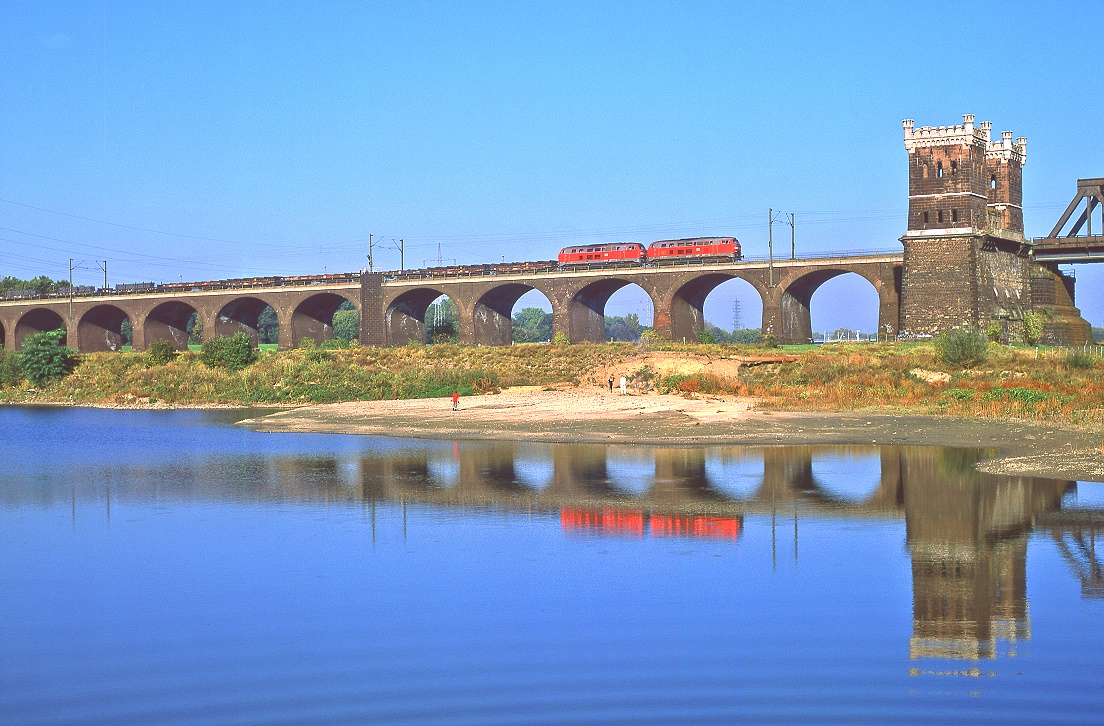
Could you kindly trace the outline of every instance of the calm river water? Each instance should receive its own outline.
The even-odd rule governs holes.
[[[1104,554],[1095,552],[1094,510],[1104,510],[1102,485],[979,475],[970,467],[985,451],[884,447],[666,448],[431,441],[345,436],[253,433],[231,425],[238,414],[4,408],[0,418],[0,723],[606,722],[855,721],[1097,721],[1104,713]]]

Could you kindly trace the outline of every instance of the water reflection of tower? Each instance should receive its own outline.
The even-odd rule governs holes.
[[[1072,483],[1019,477],[993,477],[973,470],[977,456],[965,450],[912,449],[901,460],[908,544],[912,560],[913,586],[913,635],[910,641],[910,658],[932,657],[972,659],[996,657],[999,643],[1006,643],[1011,653],[1018,641],[1030,638],[1026,580],[1027,534],[1035,511],[1058,508],[1063,491]]]

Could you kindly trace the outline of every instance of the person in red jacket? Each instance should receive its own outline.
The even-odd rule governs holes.
[[[451,396],[453,406],[453,410],[458,410],[459,392],[454,390]]]

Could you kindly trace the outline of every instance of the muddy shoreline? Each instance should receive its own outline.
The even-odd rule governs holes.
[[[510,389],[501,394],[462,399],[460,410],[452,412],[449,400],[432,399],[338,403],[302,407],[242,421],[241,425],[263,432],[302,432],[360,434],[459,440],[499,439],[556,443],[634,443],[652,445],[926,445],[988,448],[1000,450],[1000,456],[981,463],[978,468],[989,473],[1104,482],[1104,457],[1100,433],[1037,422],[855,413],[786,413],[754,410],[754,402],[747,399],[698,398],[691,400],[676,396],[623,396],[595,390],[546,391]]]

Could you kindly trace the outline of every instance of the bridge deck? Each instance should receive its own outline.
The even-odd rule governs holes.
[[[1104,236],[1096,235],[1092,236],[1082,236],[1034,239],[1034,256],[1036,260],[1043,262],[1080,263],[1104,262]]]

